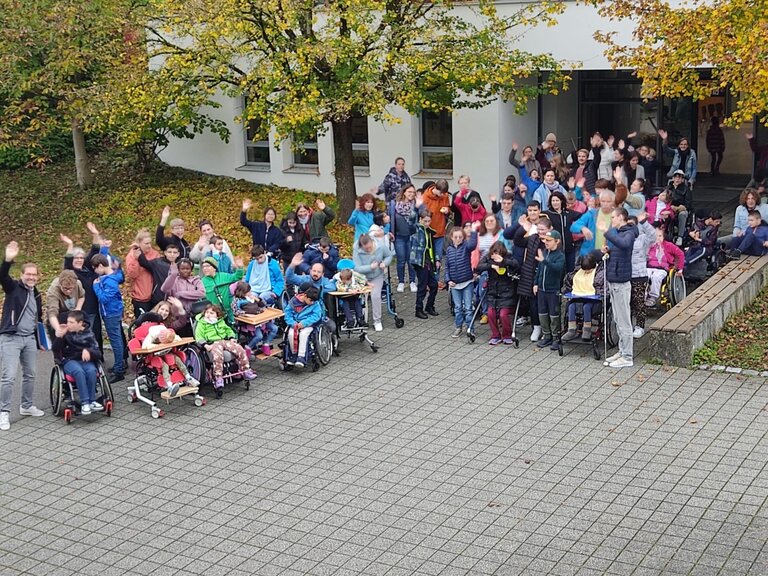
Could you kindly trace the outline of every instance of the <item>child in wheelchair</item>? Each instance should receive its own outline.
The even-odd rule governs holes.
[[[663,282],[672,267],[676,268],[678,274],[682,275],[685,264],[685,256],[682,250],[673,243],[666,240],[664,230],[661,225],[656,226],[656,239],[649,249],[647,263],[647,269],[649,281],[649,289],[645,304],[648,309],[655,306],[660,296],[660,290]]]
[[[278,329],[274,321],[269,321],[257,326],[237,321],[238,317],[247,314],[260,314],[267,308],[266,303],[250,291],[250,284],[240,281],[235,285],[234,296],[232,304],[235,321],[239,336],[247,339],[246,350],[252,352],[261,346],[262,353],[268,356],[271,355],[271,345],[278,333]]]
[[[590,341],[593,336],[593,328],[592,321],[596,311],[600,310],[602,303],[599,299],[587,299],[603,295],[604,289],[604,277],[602,260],[598,262],[595,252],[591,252],[582,257],[580,270],[566,274],[562,289],[563,294],[568,298],[567,313],[568,328],[562,339],[565,342],[576,340],[578,336],[577,314],[580,307],[582,312],[582,324],[581,339],[586,342]]]
[[[225,321],[223,308],[209,303],[196,318],[195,333],[195,340],[212,356],[214,379],[214,387],[219,397],[224,385],[224,371],[225,351],[229,352],[236,358],[238,366],[243,378],[248,381],[255,379],[257,375],[250,369],[248,356],[242,346],[237,343],[237,337],[234,331]]]
[[[74,378],[79,395],[82,415],[87,415],[93,412],[104,410],[104,406],[97,401],[96,387],[98,378],[98,368],[97,363],[101,361],[101,356],[95,337],[91,331],[82,311],[75,310],[68,312],[65,333],[61,338],[56,338],[53,344],[53,354],[61,362],[64,373]]]
[[[364,327],[366,324],[363,312],[363,307],[361,298],[352,294],[361,291],[367,286],[367,282],[364,276],[348,268],[337,272],[332,279],[336,282],[336,290],[340,292],[346,292],[351,294],[338,299],[345,317],[345,325],[341,328],[346,330],[358,327]]]
[[[309,339],[315,325],[323,321],[324,311],[319,301],[319,290],[313,285],[302,285],[297,293],[289,302],[284,311],[286,324],[288,328],[286,335],[286,364],[292,366],[305,367],[309,360]]]

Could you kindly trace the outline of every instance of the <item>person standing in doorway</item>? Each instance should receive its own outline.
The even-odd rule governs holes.
[[[719,176],[719,170],[723,157],[725,149],[725,138],[722,130],[720,127],[720,121],[719,117],[715,116],[711,118],[711,125],[706,134],[706,146],[711,158],[711,169],[710,171],[712,176]]]

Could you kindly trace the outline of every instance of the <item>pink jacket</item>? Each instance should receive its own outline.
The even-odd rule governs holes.
[[[462,220],[462,224],[469,222],[482,222],[486,215],[486,209],[480,204],[477,209],[473,211],[470,205],[465,200],[462,194],[457,194],[454,201],[454,205],[461,215]]]
[[[658,197],[654,197],[653,199],[646,201],[646,206],[647,220],[650,224],[654,224],[657,209],[658,201]],[[669,217],[675,217],[675,212],[668,206],[662,212],[662,214],[666,214],[668,218]]]
[[[658,243],[654,242],[649,249],[647,265],[650,268],[661,268],[667,271],[674,266],[679,270],[683,270],[685,263],[685,256],[682,250],[673,243],[665,240],[662,244],[662,249],[664,254],[661,261],[658,260],[656,255]]]

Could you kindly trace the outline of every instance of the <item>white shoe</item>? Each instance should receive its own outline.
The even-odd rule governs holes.
[[[104,406],[98,402],[91,402],[90,407],[91,411],[96,412],[104,411]]]
[[[382,322],[374,322],[374,329],[376,332],[380,332],[383,331],[383,327],[381,323]]]
[[[533,327],[530,339],[532,342],[536,342],[540,339],[542,331],[540,325],[538,325]]]
[[[404,283],[398,283],[396,291],[399,293],[403,293],[404,291],[405,286]]]
[[[417,284],[414,282],[410,282],[410,290],[412,293],[416,293],[417,291]]]
[[[639,326],[634,328],[633,334],[633,338],[637,339],[642,338],[645,333],[645,331],[641,326],[640,328]]]
[[[83,403],[81,407],[81,414],[84,415],[90,415],[91,413],[91,407],[90,403]]]
[[[683,244],[683,239],[682,237],[678,237],[675,241],[675,244],[679,247],[681,247]]]
[[[20,415],[25,416],[42,417],[45,413],[33,405],[26,408],[20,406]]]
[[[521,317],[519,318],[518,318],[515,324],[517,327],[521,327],[526,325],[529,323],[530,319],[527,317]]]
[[[6,431],[10,429],[9,412],[3,410],[0,414],[0,431]]]
[[[606,358],[605,361],[606,362],[610,363],[615,361],[621,358],[621,354],[618,352],[611,356]]]
[[[620,358],[609,363],[609,367],[613,368],[617,368],[632,367],[633,365],[633,360],[620,357]]]

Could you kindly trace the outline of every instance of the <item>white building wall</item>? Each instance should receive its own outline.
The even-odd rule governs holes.
[[[577,136],[577,90],[572,89],[562,94],[541,98],[543,134],[538,134],[538,101],[530,101],[528,113],[522,116],[515,116],[512,103],[498,101],[478,110],[458,110],[453,113],[453,174],[447,177],[452,190],[457,190],[457,176],[466,173],[472,177],[472,186],[487,198],[498,193],[506,175],[517,172],[506,161],[513,140],[523,145],[536,143],[546,132],[554,131],[565,147],[570,147],[571,138]],[[199,135],[193,140],[174,140],[160,156],[167,163],[209,173],[319,192],[333,192],[335,188],[333,150],[330,131],[318,140],[319,161],[317,170],[292,170],[292,153],[287,142],[278,151],[272,136],[271,163],[269,169],[245,166],[245,132],[233,120],[241,111],[241,102],[222,98],[222,108],[212,111],[214,116],[227,122],[231,131],[230,143],[225,143],[210,133]],[[592,39],[593,32],[600,26],[618,31],[622,38],[628,38],[631,30],[628,25],[602,21],[591,6],[569,5],[558,26],[533,28],[521,36],[520,48],[536,53],[549,52],[559,59],[583,64],[583,69],[606,69],[611,68],[603,54],[603,48]],[[417,185],[427,180],[435,180],[446,175],[421,172],[420,145],[420,121],[400,109],[393,112],[401,118],[401,124],[385,125],[369,120],[369,135],[370,169],[368,174],[360,173],[356,179],[358,195],[378,186],[398,155],[406,158],[406,169]],[[513,11],[520,7],[518,2],[499,2],[499,10]]]

